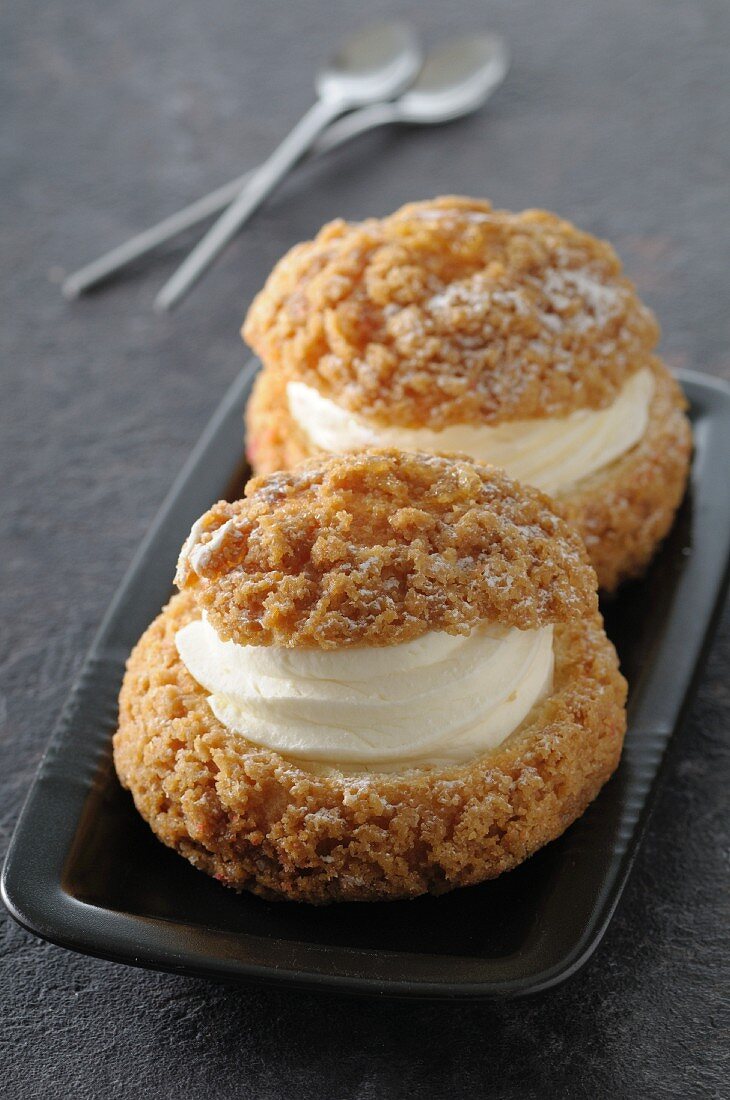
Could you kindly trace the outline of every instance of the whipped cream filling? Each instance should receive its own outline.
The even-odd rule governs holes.
[[[373,771],[461,762],[496,747],[520,725],[535,704],[551,692],[554,665],[552,625],[528,631],[480,623],[467,637],[432,631],[413,641],[388,647],[356,647],[333,650],[248,646],[222,640],[204,617],[185,626],[175,635],[179,656],[193,677],[209,694],[208,702],[214,715],[225,727],[254,743],[291,758]]]
[[[460,451],[475,459],[503,468],[510,476],[553,494],[566,491],[577,482],[608,465],[635,445],[645,434],[654,387],[653,373],[645,367],[631,375],[613,403],[605,409],[579,409],[565,416],[517,420],[494,425],[455,424],[438,431],[373,426],[320,394],[317,390],[299,382],[288,382],[287,396],[291,416],[316,447],[328,452],[342,453],[374,446],[391,446],[410,451],[443,452]]]

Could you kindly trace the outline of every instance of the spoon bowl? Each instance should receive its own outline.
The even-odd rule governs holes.
[[[429,54],[414,84],[392,105],[397,111],[397,120],[417,124],[432,124],[446,122],[477,110],[505,78],[510,62],[507,44],[499,35],[482,34],[463,38],[448,43]]]
[[[316,88],[320,99],[337,102],[354,108],[396,96],[412,83],[422,64],[422,54],[414,33],[408,25],[395,22],[380,25],[358,32],[343,42],[327,66],[319,71],[316,78]]]

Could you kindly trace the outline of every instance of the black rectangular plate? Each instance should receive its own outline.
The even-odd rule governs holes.
[[[2,891],[11,915],[34,934],[77,951],[135,965],[230,981],[253,980],[403,997],[494,998],[537,992],[563,981],[583,964],[600,941],[622,892],[657,789],[668,744],[683,718],[724,592],[730,548],[730,386],[690,371],[680,377],[691,403],[696,448],[690,488],[670,536],[644,579],[627,586],[604,608],[608,628],[630,683],[629,730],[620,768],[596,801],[569,831],[512,872],[484,885],[411,902],[335,905],[320,910],[301,904],[271,903],[227,890],[156,841],[116,779],[110,754],[119,689],[128,652],[168,598],[177,552],[192,523],[215,499],[239,496],[247,469],[242,457],[242,415],[256,368],[253,363],[233,385],[178,478],[108,612],[61,717],[17,825],[3,871]]]

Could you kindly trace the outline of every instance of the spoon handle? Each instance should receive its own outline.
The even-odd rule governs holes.
[[[225,209],[249,182],[255,168],[239,176],[143,231],[68,276],[62,284],[62,292],[68,299],[76,299],[111,275],[183,232]],[[337,120],[324,130],[312,147],[310,156],[315,157],[329,152],[362,133],[373,128],[398,121],[397,101],[360,108]]]
[[[317,100],[273,153],[254,173],[239,194],[166,283],[156,297],[154,305],[156,310],[165,311],[173,308],[192,287],[247,220],[302,156],[311,146],[318,135],[339,115],[347,109],[347,103],[340,99],[323,98]]]
[[[399,101],[397,99],[374,104],[354,110],[333,122],[319,137],[312,148],[312,154],[317,155],[327,153],[366,131],[385,125],[401,121]]]
[[[114,273],[162,244],[228,206],[252,176],[250,171],[197,200],[186,207],[136,235],[68,276],[62,284],[62,292],[66,298],[75,299]]]

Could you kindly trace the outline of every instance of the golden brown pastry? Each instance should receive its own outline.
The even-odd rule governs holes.
[[[128,661],[113,752],[120,779],[159,838],[224,884],[269,896],[315,902],[404,898],[479,882],[508,870],[560,833],[586,808],[618,763],[625,727],[625,685],[597,608],[596,579],[579,534],[556,513],[550,499],[495,470],[463,459],[385,450],[311,460],[294,470],[252,480],[242,501],[217,504],[197,522],[181,553],[176,581],[181,589],[147,631]]]
[[[333,222],[312,241],[297,246],[278,264],[249,312],[243,334],[264,363],[247,414],[249,457],[257,473],[288,467],[314,454],[385,445],[437,453],[458,451],[505,468],[510,474],[555,496],[583,533],[603,588],[611,590],[625,577],[640,574],[669,528],[686,486],[692,437],[681,390],[655,352],[659,331],[654,315],[641,303],[610,246],[549,213],[494,211],[488,202],[450,197],[406,206],[389,217],[352,224]]]

